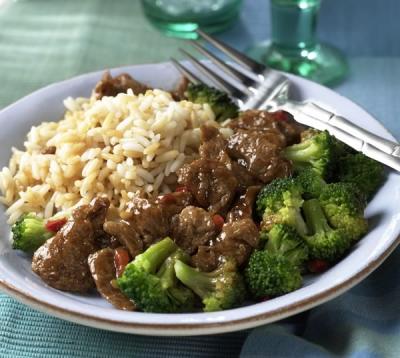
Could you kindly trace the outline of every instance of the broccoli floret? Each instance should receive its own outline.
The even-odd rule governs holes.
[[[309,135],[303,135],[300,143],[289,146],[284,149],[283,154],[286,158],[292,161],[295,170],[298,171],[310,167],[318,173],[322,178],[326,179],[330,177],[332,169],[335,163],[335,151],[332,136],[326,131],[321,132],[315,131],[306,131]]]
[[[303,195],[304,199],[318,198],[321,194],[324,188],[327,184],[320,175],[310,168],[307,168],[300,171],[296,179],[302,187],[304,192]]]
[[[303,209],[307,225],[310,231],[310,235],[304,237],[310,249],[310,254],[313,259],[320,259],[332,262],[338,260],[348,250],[351,245],[352,241],[344,230],[340,229],[335,229],[330,226],[325,215],[320,203],[317,199],[312,199],[304,202]]]
[[[332,136],[332,139],[334,150],[335,155],[338,160],[339,161],[341,157],[342,157],[349,154],[354,154],[358,152],[354,150],[354,149]],[[341,165],[339,164],[341,163],[337,162],[338,165]]]
[[[240,305],[243,301],[245,297],[246,291],[242,276],[237,271],[236,263],[233,260],[227,259],[215,270],[211,272],[201,272],[179,260],[175,264],[175,269],[176,275],[181,282],[192,290],[202,299],[203,309],[206,312],[216,311],[228,309]]]
[[[268,235],[269,238],[265,247],[266,250],[272,253],[280,254],[286,257],[290,262],[290,263],[303,270],[305,264],[308,259],[309,255],[308,248],[306,244],[302,238],[298,235],[297,231],[293,227],[283,224],[275,224],[269,232]]]
[[[302,277],[299,268],[295,265],[293,265],[287,257],[281,254],[277,254],[266,250],[257,250],[253,252],[245,269],[245,277],[248,288],[254,298],[262,298],[272,296],[278,296],[295,290],[301,287],[302,283]]]
[[[39,217],[32,213],[30,213],[20,217],[18,221],[12,226],[13,249],[16,249],[24,251],[28,253],[32,253],[37,250],[40,246],[44,244],[46,240],[52,237],[55,233],[47,229],[45,224],[45,220]]]
[[[305,242],[297,233],[296,229],[284,224],[275,224],[268,233],[268,240],[263,250],[254,251],[251,256],[245,271],[246,282],[252,295],[256,298],[268,296],[276,296],[293,291],[301,286],[302,282],[301,272],[305,270],[305,264],[309,257],[308,248]]]
[[[382,183],[384,179],[384,165],[368,157],[361,153],[357,153],[355,154],[348,154],[340,158],[340,163],[338,167],[338,176],[337,178],[339,182],[346,182],[355,184],[366,196],[369,200],[371,198]]]
[[[215,115],[216,121],[222,121],[229,118],[233,118],[237,117],[238,113],[238,107],[227,94],[215,88],[207,86],[203,84],[189,84],[189,85],[185,94],[189,101],[196,103],[202,104],[206,103],[210,105],[211,108]]]
[[[193,310],[195,299],[194,294],[177,280],[174,271],[174,264],[179,260],[187,260],[187,256],[179,249],[171,239],[168,237],[151,246],[144,252],[136,257],[135,260],[127,265],[122,276],[117,279],[118,286],[125,295],[133,300],[138,307],[145,312],[171,313],[178,312],[187,312]]]
[[[348,183],[331,183],[324,188],[319,198],[322,207],[327,217],[329,224],[334,228],[339,228],[345,231],[352,240],[357,240],[368,231],[368,225],[367,221],[364,217],[364,210],[366,206],[366,202],[365,198],[355,185]]]
[[[306,199],[318,198],[328,218],[328,222],[335,228],[339,228],[346,231],[349,236],[355,240],[361,237],[367,230],[367,222],[363,215],[366,204],[364,192],[359,190],[356,185],[349,183],[332,183],[328,184],[317,174],[310,170],[302,170],[296,178],[302,186],[304,191],[303,197]]]
[[[303,219],[301,215],[300,209],[303,203],[302,195],[304,190],[294,178],[280,178],[274,180],[263,188],[258,195],[256,203],[256,211],[259,216],[262,217],[262,228],[268,231],[274,224],[280,223],[287,224],[296,228],[299,234],[306,234],[307,230]]]

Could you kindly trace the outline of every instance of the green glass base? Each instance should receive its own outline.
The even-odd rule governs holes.
[[[343,55],[337,49],[325,44],[320,44],[311,49],[297,49],[293,50],[281,49],[268,42],[254,46],[248,50],[247,54],[256,60],[272,68],[298,75],[319,83],[332,86],[342,81],[348,72],[348,65]]]
[[[231,26],[236,19],[236,15],[234,18],[230,18],[225,21],[214,23],[203,23],[199,24],[194,22],[175,22],[163,21],[159,19],[148,16],[148,18],[152,25],[162,32],[169,36],[187,39],[196,39],[199,37],[195,31],[200,26],[202,30],[207,33],[216,33],[221,32],[225,30]]]

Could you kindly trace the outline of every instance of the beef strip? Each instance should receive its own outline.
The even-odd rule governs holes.
[[[41,154],[46,154],[44,155],[48,154],[53,155],[56,153],[57,148],[54,146],[48,146],[50,147],[46,147],[41,150]]]
[[[159,197],[154,200],[145,198],[135,197],[129,204],[129,208],[132,214],[132,215],[128,222],[131,227],[143,243],[143,250],[155,242],[169,235],[170,229],[170,224],[173,216],[180,213],[186,206],[190,205],[193,196],[188,192],[174,192]],[[112,233],[123,241],[122,236],[115,231]],[[108,225],[106,229],[108,230]]]
[[[255,177],[263,183],[267,183],[278,177],[288,177],[291,173],[291,163],[280,155],[283,146],[278,145],[271,140],[270,135],[261,131],[238,129],[228,140],[228,153],[230,157],[236,159],[239,165],[243,166]]]
[[[94,91],[97,99],[99,99],[105,96],[115,96],[119,93],[126,93],[128,89],[132,89],[133,93],[137,95],[138,94],[144,93],[150,88],[145,85],[135,80],[128,74],[124,73],[117,76],[113,78],[108,71],[103,74],[102,78],[96,85]]]
[[[190,205],[193,201],[193,197],[191,193],[187,191],[183,191],[181,192],[175,192],[162,195],[156,198],[155,203],[156,205],[160,206],[163,213],[169,221],[174,215],[178,214],[186,207]]]
[[[110,248],[105,248],[90,255],[88,259],[89,268],[98,291],[104,298],[117,308],[123,310],[135,310],[135,306],[133,302],[128,299],[119,289],[114,287],[111,282],[116,278],[116,272],[114,262],[114,250]]]
[[[192,206],[189,206],[182,210],[180,214],[173,217],[171,225],[171,235],[177,245],[191,255],[195,253],[200,245],[204,245],[211,240],[217,235],[217,230],[210,214],[206,211],[204,209]]]
[[[155,204],[153,200],[137,197],[132,200],[129,206],[132,215],[129,222],[133,229],[136,231],[143,243],[144,248],[161,239],[168,235],[169,231],[169,221],[163,211],[161,206]]]
[[[75,292],[86,292],[95,286],[89,268],[87,260],[89,255],[98,250],[98,246],[96,242],[96,234],[98,234],[102,225],[100,218],[104,218],[104,210],[107,210],[109,203],[107,199],[101,198],[97,198],[92,201],[90,205],[83,205],[74,210],[71,218],[54,237],[46,241],[34,254],[32,262],[32,270],[37,274],[50,286],[61,290]]]
[[[107,212],[110,205],[109,200],[104,198],[97,198],[91,202],[91,209],[88,213],[88,220],[90,220],[94,231],[94,235],[96,243],[96,245],[102,248],[108,247],[112,246],[112,237],[108,233],[104,231],[103,226],[106,219]]]
[[[257,195],[261,188],[260,186],[251,186],[247,188],[245,193],[241,195],[236,203],[230,211],[227,216],[226,221],[229,222],[233,222],[241,219],[250,218],[251,220],[253,213],[253,209],[256,199]]]
[[[171,92],[171,94],[175,101],[180,101],[186,99],[185,94],[185,93],[190,82],[189,81],[186,77],[183,76],[180,80],[178,84],[175,89]]]
[[[193,265],[199,269],[204,272],[208,272],[212,271],[217,268],[220,261],[221,255],[211,246],[207,246],[199,246],[197,253],[191,257],[191,261]]]
[[[215,240],[211,242],[206,246],[200,246],[198,252],[192,258],[192,262],[201,270],[206,271],[210,271],[216,268],[220,260],[221,256],[234,258],[239,266],[243,265],[248,259],[251,253],[258,245],[259,234],[256,226],[251,219],[248,218],[224,224],[222,231]]]
[[[233,257],[240,266],[247,261],[253,249],[257,247],[259,235],[257,227],[251,219],[248,218],[229,223],[224,224],[222,231],[215,241],[215,250],[225,257]]]
[[[128,250],[133,259],[134,258],[143,251],[143,242],[135,229],[129,221],[121,220],[117,221],[109,221],[104,224],[104,230],[108,233],[114,237],[119,241],[121,245],[125,246]]]
[[[232,162],[228,155],[226,151],[227,147],[227,143],[220,132],[218,128],[212,126],[202,125],[201,128],[201,141],[202,143],[199,148],[199,153],[201,158],[208,159],[212,159],[220,162],[225,165],[228,169],[232,169]]]
[[[300,134],[304,129],[304,127],[298,123],[294,121],[293,116],[287,112],[281,111],[275,112],[271,112],[256,110],[247,110],[249,111],[242,112],[238,118],[231,121],[229,127],[235,131],[239,129],[260,131],[270,133],[270,138],[274,140],[274,144],[277,139],[283,146],[291,145],[300,141]]]
[[[247,187],[252,186],[256,186],[262,184],[262,183],[258,178],[254,176],[243,166],[237,162],[236,161],[232,161],[232,171],[237,180],[239,184],[239,188],[241,192],[245,191]]]
[[[231,204],[237,191],[238,183],[236,178],[232,172],[225,165],[220,162],[210,159],[201,158],[186,165],[178,172],[178,180],[179,184],[183,185],[192,193],[197,204],[206,209],[213,214],[217,213],[225,215]]]

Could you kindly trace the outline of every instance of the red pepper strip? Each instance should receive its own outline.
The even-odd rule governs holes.
[[[47,221],[45,225],[46,229],[49,231],[56,233],[67,223],[67,218],[59,218],[61,219],[49,220]]]
[[[278,120],[279,121],[286,121],[288,120],[288,116],[287,112],[283,111],[284,110],[280,110],[275,112],[274,113],[274,119]]]
[[[185,186],[180,186],[176,188],[175,191],[176,192],[187,192],[188,190],[189,189]]]
[[[316,259],[309,261],[307,265],[309,271],[313,273],[320,273],[326,271],[329,267],[329,263],[325,260]]]
[[[160,202],[164,204],[172,204],[176,203],[176,199],[174,195],[170,193],[164,195],[160,198]]]
[[[130,261],[130,257],[129,253],[126,248],[120,247],[114,250],[114,263],[116,271],[116,274],[117,278],[121,276],[124,272],[125,268]]]
[[[219,231],[223,229],[222,228],[224,224],[224,218],[220,215],[218,214],[214,214],[212,218],[214,224]]]

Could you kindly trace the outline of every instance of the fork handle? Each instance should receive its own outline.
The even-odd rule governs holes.
[[[306,114],[317,119],[342,130],[358,138],[390,155],[400,158],[400,145],[394,142],[387,140],[364,129],[351,122],[345,118],[337,115],[335,113],[331,112],[312,102],[305,102],[300,105],[300,110]]]
[[[324,114],[320,110],[310,111],[304,111],[304,107],[311,108],[308,104],[297,103],[292,101],[288,101],[279,107],[279,108],[287,111],[293,115],[296,121],[319,130],[327,130],[332,135],[357,151],[364,153],[365,155],[390,167],[400,172],[400,157],[388,153],[367,142],[363,139],[346,131],[342,129],[329,124],[327,120],[321,120],[321,118],[316,115]],[[387,142],[396,146],[396,144],[385,140]],[[325,115],[327,111],[323,110]]]

